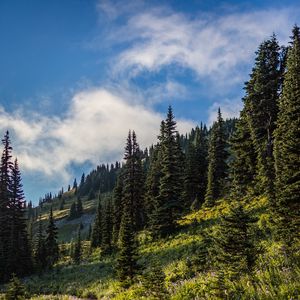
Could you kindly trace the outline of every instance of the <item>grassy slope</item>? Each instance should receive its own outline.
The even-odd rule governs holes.
[[[217,281],[213,266],[207,272],[199,266],[199,251],[203,238],[203,234],[207,232],[213,235],[215,227],[221,215],[228,213],[228,203],[224,201],[219,201],[217,206],[211,209],[203,209],[185,216],[179,222],[180,231],[167,239],[152,241],[148,232],[144,231],[139,234],[139,265],[142,266],[143,272],[152,266],[159,264],[165,273],[165,284],[170,294],[171,299],[217,299],[215,292]],[[72,265],[68,256],[68,248],[65,255],[54,271],[26,279],[25,283],[29,292],[36,295],[32,299],[46,299],[41,294],[51,295],[51,299],[68,299],[68,296],[53,296],[57,295],[75,295],[82,298],[91,299],[156,299],[145,289],[139,277],[137,283],[126,290],[121,287],[114,274],[115,257],[101,258],[99,249],[90,253],[89,241],[84,243],[84,261],[78,266]],[[285,257],[282,252],[282,246],[272,241],[271,237],[260,240],[261,253],[257,263],[257,270],[252,278],[244,276],[237,282],[226,282],[228,299],[298,299],[296,295],[300,289],[300,270],[298,266],[287,267]],[[269,233],[269,216],[265,212],[266,198],[257,198],[243,204],[258,218],[258,231],[266,237]],[[84,202],[85,212],[90,212],[94,210],[95,200],[90,203]],[[63,235],[67,235],[66,224],[59,228]],[[56,217],[61,218],[62,212],[55,212]],[[65,247],[70,247],[67,243]]]

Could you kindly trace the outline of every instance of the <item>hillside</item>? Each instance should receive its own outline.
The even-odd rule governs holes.
[[[258,236],[260,252],[258,260],[257,270],[251,279],[247,276],[243,276],[237,281],[233,283],[227,282],[219,283],[214,268],[209,267],[211,258],[207,258],[207,262],[203,262],[203,245],[205,236],[209,233],[214,233],[217,225],[220,220],[220,216],[228,212],[229,204],[221,199],[213,209],[201,209],[192,213],[188,214],[178,221],[179,225],[178,232],[166,239],[153,241],[146,230],[139,233],[138,263],[141,268],[141,274],[155,271],[155,267],[160,266],[164,274],[164,280],[158,284],[166,287],[165,296],[155,296],[155,290],[149,289],[149,284],[155,284],[155,279],[148,284],[142,277],[129,289],[124,289],[115,278],[114,268],[116,263],[115,255],[108,257],[102,257],[99,249],[90,251],[89,242],[85,242],[82,263],[74,267],[68,254],[70,244],[64,244],[63,255],[54,270],[37,276],[33,276],[25,280],[25,285],[30,294],[52,295],[48,299],[73,299],[69,297],[64,297],[54,295],[72,295],[86,299],[168,299],[216,299],[220,288],[219,284],[226,286],[227,299],[296,299],[300,289],[300,266],[287,267],[282,245],[274,242],[268,238],[260,239]],[[257,226],[262,235],[270,232],[269,216],[266,212],[266,199],[259,197],[246,201],[245,205],[252,215],[257,217]],[[47,299],[43,296],[34,296],[30,299]],[[59,224],[62,216],[57,214]],[[155,289],[155,285],[150,288]]]

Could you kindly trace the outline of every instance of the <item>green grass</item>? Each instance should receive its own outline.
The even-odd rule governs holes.
[[[138,234],[139,248],[139,258],[138,263],[141,269],[141,273],[148,272],[153,266],[160,265],[165,275],[164,283],[169,293],[169,298],[174,300],[205,299],[217,299],[218,278],[212,264],[209,268],[203,268],[199,262],[199,250],[203,241],[204,233],[215,233],[215,228],[222,215],[228,213],[229,203],[225,201],[219,201],[216,206],[211,209],[202,209],[184,216],[178,223],[179,229],[177,233],[165,239],[153,241],[148,231],[144,231]],[[39,275],[32,276],[24,280],[27,289],[34,300],[43,299],[69,299],[68,296],[75,296],[85,299],[154,299],[145,288],[142,277],[137,275],[136,283],[125,290],[116,279],[114,268],[116,263],[115,257],[102,258],[99,248],[90,252],[89,242],[84,242],[84,249],[83,262],[79,265],[73,265],[68,255],[70,243],[64,244],[64,256],[58,264],[52,271]],[[258,220],[257,224],[260,233],[264,237],[259,239],[260,252],[255,269],[252,276],[246,275],[241,276],[239,280],[232,282],[225,279],[224,283],[227,299],[300,299],[300,270],[298,264],[300,255],[299,251],[295,253],[296,260],[292,263],[287,261],[283,245],[273,241],[269,233],[271,225],[270,217],[266,211],[267,199],[262,197],[250,200],[243,200],[246,207]],[[60,239],[63,240],[71,234],[77,224],[67,222],[59,228]],[[91,213],[95,208],[96,201],[88,201],[84,200],[85,212]],[[59,212],[56,216],[60,218],[64,212]]]

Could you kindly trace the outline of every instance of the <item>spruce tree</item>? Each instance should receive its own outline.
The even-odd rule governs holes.
[[[281,83],[282,71],[280,64],[280,48],[274,34],[270,39],[263,42],[256,53],[255,65],[250,76],[250,80],[245,84],[246,95],[244,99],[247,116],[250,132],[257,158],[257,162],[258,188],[260,192],[266,193],[269,197],[273,197],[274,186],[273,185],[275,177],[273,149],[273,144],[274,140],[273,135],[276,125],[278,109],[278,100]]]
[[[133,227],[136,231],[144,227],[144,178],[142,165],[141,158],[141,152],[137,143],[136,136],[134,130],[131,135],[130,131],[129,132],[126,145],[125,150],[124,158],[126,162],[124,168],[123,179],[122,202],[122,209],[126,206],[130,208],[133,220]]]
[[[38,225],[38,230],[35,243],[34,259],[37,270],[40,272],[44,269],[46,268],[47,262],[47,256],[45,242],[45,238],[43,232],[41,217],[42,216],[39,216]]]
[[[12,154],[11,156],[12,149],[9,136],[9,132],[7,131],[2,141],[4,147],[1,158],[0,173],[0,281],[4,279],[8,279],[6,270],[8,261],[11,254],[8,247],[9,246],[10,230],[9,225],[10,221],[9,208],[11,192],[11,180],[12,160],[11,162]]]
[[[255,187],[256,165],[256,156],[254,146],[249,127],[246,113],[244,108],[241,112],[240,117],[236,125],[236,130],[230,140],[232,159],[230,163],[230,168],[231,190],[232,194],[235,198],[244,196],[251,191],[253,193]]]
[[[73,256],[73,260],[75,264],[79,264],[81,260],[82,251],[81,240],[81,230],[80,226],[79,226],[77,234],[77,237],[74,249]]]
[[[247,273],[251,272],[255,263],[256,255],[257,253],[254,245],[252,225],[256,222],[256,219],[250,216],[248,212],[244,210],[243,206],[239,203],[233,203],[230,209],[229,214],[222,217],[218,233],[215,239],[216,254],[216,258],[219,268],[228,272],[228,276],[233,279],[239,277],[239,275],[245,272]]]
[[[119,232],[122,214],[122,204],[123,184],[123,175],[122,170],[118,175],[115,187],[113,191],[113,226],[112,241],[113,245],[117,245],[117,244],[119,237]]]
[[[9,224],[10,230],[9,251],[11,254],[8,260],[8,265],[7,270],[9,274],[14,272],[18,275],[22,275],[29,274],[32,269],[31,253],[27,233],[27,228],[25,214],[25,208],[26,208],[20,173],[17,159],[16,159],[13,166],[12,170],[11,179],[11,194],[9,206],[10,223]]]
[[[77,217],[81,217],[83,213],[83,207],[82,202],[80,197],[77,197],[76,209],[76,213]]]
[[[24,286],[16,276],[17,275],[13,274],[11,279],[7,287],[7,289],[4,300],[24,300],[27,298],[26,295],[26,291]]]
[[[179,140],[177,137],[176,124],[171,106],[169,107],[167,117],[161,126],[160,142],[161,160],[161,176],[159,186],[159,194],[155,200],[155,206],[151,218],[151,229],[154,236],[164,236],[173,232],[176,226],[176,219],[179,217],[182,210],[182,200],[181,196],[182,190],[182,159],[183,155],[179,144]]]
[[[137,248],[135,239],[134,234],[135,236],[135,230],[133,226],[133,217],[131,209],[129,204],[125,203],[121,222],[119,238],[119,248],[117,258],[117,272],[119,280],[126,286],[131,284],[137,271],[137,266],[136,262],[137,256]]]
[[[227,161],[228,155],[226,147],[226,143],[224,127],[224,122],[222,117],[220,107],[218,110],[218,119],[213,125],[211,129],[209,145],[209,150],[208,154],[209,156],[208,175],[207,188],[205,198],[205,205],[210,207],[214,205],[215,201],[223,195],[226,187],[226,181],[228,174],[228,170]]]
[[[70,208],[68,219],[70,220],[74,220],[73,219],[77,218],[77,213],[76,204],[77,203],[73,202],[70,207]]]
[[[111,199],[107,199],[107,202],[104,210],[104,214],[102,220],[102,236],[101,245],[102,253],[103,255],[107,255],[111,254],[112,250],[112,229],[113,231],[112,225],[113,227],[112,220],[112,214]]]
[[[52,207],[51,207],[49,215],[49,222],[46,231],[45,245],[46,249],[47,262],[47,266],[51,268],[57,261],[59,257],[59,249],[57,241],[57,228],[54,222],[53,215]]]
[[[95,218],[92,229],[91,240],[91,247],[94,248],[98,247],[101,245],[102,239],[102,210],[100,194],[99,192],[99,196],[97,209]]]
[[[298,26],[293,27],[292,45],[288,51],[287,64],[287,70],[285,74],[282,95],[279,102],[279,111],[277,123],[277,127],[275,131],[275,157],[276,179],[276,199],[275,208],[277,224],[277,229],[280,239],[286,242],[289,247],[293,245],[299,238],[300,216],[300,153],[299,149],[300,139],[300,31]]]

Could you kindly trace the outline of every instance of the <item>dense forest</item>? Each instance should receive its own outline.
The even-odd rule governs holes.
[[[185,135],[180,135],[176,128],[176,121],[171,105],[165,119],[161,121],[157,142],[146,149],[140,149],[136,130],[129,130],[125,146],[123,162],[98,167],[55,194],[47,193],[36,206],[25,201],[18,161],[13,159],[9,131],[4,134],[0,171],[0,281],[4,299],[68,299],[71,295],[86,299],[300,299],[300,240],[300,53],[300,28],[294,25],[289,46],[280,46],[275,35],[260,43],[250,76],[244,87],[243,107],[238,118],[224,120],[220,107],[215,121],[209,129],[203,122]]]

